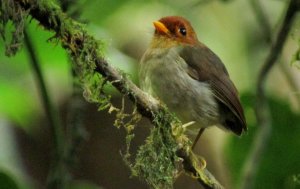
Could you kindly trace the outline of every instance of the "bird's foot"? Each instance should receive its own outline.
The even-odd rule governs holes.
[[[191,153],[189,154],[190,162],[192,166],[195,170],[196,171],[188,172],[188,174],[193,178],[198,179],[198,176],[199,178],[201,172],[203,172],[204,168],[205,170],[207,164],[205,159],[204,158],[204,157],[197,155],[193,153]]]
[[[200,164],[199,168],[202,170],[205,169],[207,164],[205,158],[201,156],[197,155],[196,154],[198,161],[199,159]]]

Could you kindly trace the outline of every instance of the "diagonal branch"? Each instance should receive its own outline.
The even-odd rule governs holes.
[[[17,0],[13,2],[19,6],[20,6],[26,11],[43,26],[47,29],[56,32],[55,38],[59,39],[62,43],[62,46],[70,53],[74,60],[82,58],[88,58],[89,61],[94,63],[94,71],[99,73],[116,88],[123,94],[127,95],[137,106],[140,113],[151,120],[156,125],[155,117],[160,114],[166,117],[172,117],[172,115],[153,98],[142,91],[130,80],[125,77],[118,71],[109,65],[107,61],[99,54],[99,46],[96,40],[85,31],[80,24],[66,16],[57,5],[50,1],[26,0]],[[199,169],[199,162],[189,147],[186,143],[181,143],[178,140],[178,156],[182,158],[184,166],[186,172],[196,177],[200,184],[207,189],[221,189],[223,188],[208,170],[204,169]],[[172,125],[171,120],[167,124],[171,129]],[[86,49],[83,52],[82,49]],[[90,66],[89,64],[84,66]]]
[[[261,156],[267,146],[267,142],[271,134],[272,125],[271,120],[269,108],[265,92],[264,85],[266,81],[268,74],[278,58],[282,50],[284,44],[286,40],[292,25],[294,16],[299,9],[300,8],[300,4],[299,0],[291,0],[289,4],[282,24],[278,34],[274,42],[267,58],[259,74],[258,79],[257,88],[256,109],[255,107],[257,121],[259,127],[252,146],[250,153],[247,157],[243,171],[241,179],[241,189],[248,189],[252,188],[254,181],[254,177],[257,171],[258,165],[261,160],[262,156]]]

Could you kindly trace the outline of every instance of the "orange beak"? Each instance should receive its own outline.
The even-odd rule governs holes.
[[[154,21],[153,23],[157,31],[161,32],[162,33],[169,34],[169,30],[168,29],[164,24],[159,21]]]

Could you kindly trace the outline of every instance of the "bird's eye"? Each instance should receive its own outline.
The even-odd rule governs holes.
[[[183,36],[186,36],[187,32],[186,33],[186,28],[182,27],[181,28],[180,26],[179,31]]]

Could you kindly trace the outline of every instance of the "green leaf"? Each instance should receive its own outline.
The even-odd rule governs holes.
[[[299,159],[300,155],[299,151],[300,141],[300,119],[299,115],[291,110],[289,105],[286,101],[270,98],[269,101],[272,120],[272,131],[270,141],[268,141],[267,148],[264,154],[262,154],[262,160],[258,165],[258,170],[253,188],[270,188],[293,189],[300,188],[300,163]],[[253,141],[258,127],[253,121],[248,124],[249,128],[248,133],[240,138],[236,137],[232,137],[227,146],[226,151],[231,170],[232,180],[235,181],[239,180],[244,162],[254,141]],[[243,95],[242,100],[246,110],[253,109],[255,96],[248,94],[247,95]]]
[[[13,178],[9,175],[4,172],[0,171],[0,188],[3,189],[19,189],[18,185],[17,184]]]

